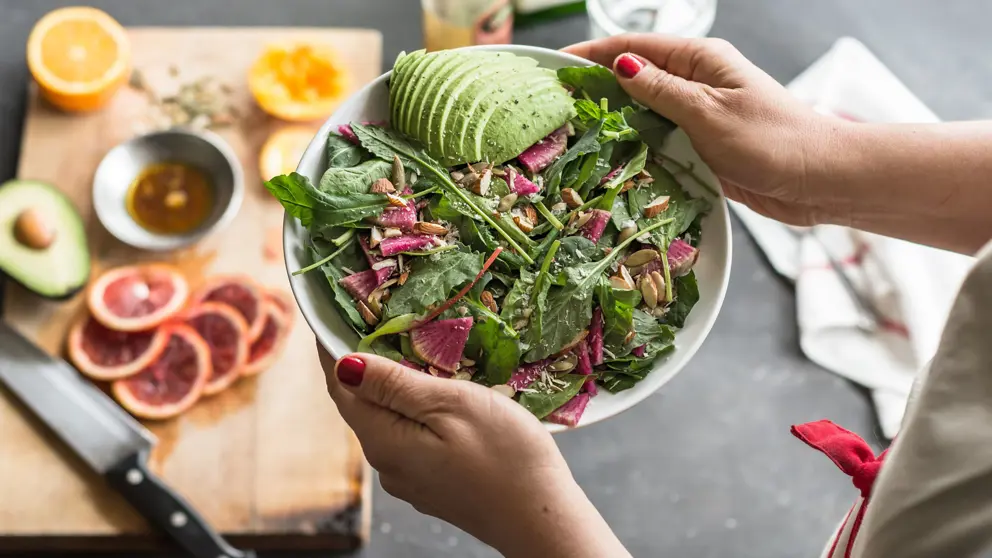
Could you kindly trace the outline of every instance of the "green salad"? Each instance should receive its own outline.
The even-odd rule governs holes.
[[[704,183],[691,168],[662,154],[661,147],[675,125],[631,100],[604,66],[544,69],[533,59],[503,52],[421,51],[399,56],[389,81],[390,123],[355,122],[338,127],[325,146],[327,168],[317,185],[298,173],[273,178],[264,185],[308,231],[312,264],[294,273],[321,273],[327,278],[328,295],[344,319],[361,337],[359,351],[374,352],[435,376],[477,382],[512,397],[540,418],[574,427],[600,388],[614,393],[630,388],[651,372],[654,360],[674,349],[675,336],[699,298],[693,267],[699,255],[700,221],[710,207],[708,199],[689,197],[678,178]]]

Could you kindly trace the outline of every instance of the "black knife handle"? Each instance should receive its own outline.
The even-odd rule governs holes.
[[[106,480],[144,517],[153,525],[162,529],[194,558],[254,558],[254,551],[242,551],[231,546],[211,528],[205,520],[183,499],[151,472],[147,466],[147,452],[138,452],[122,460],[106,473]]]

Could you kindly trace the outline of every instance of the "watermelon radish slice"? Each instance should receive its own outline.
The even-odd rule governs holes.
[[[588,343],[584,339],[575,350],[578,360],[577,365],[575,369],[575,373],[581,375],[590,376],[583,386],[582,391],[588,393],[595,395],[598,391],[595,385],[595,378],[593,375],[593,370]]]
[[[587,339],[589,346],[591,364],[596,367],[604,362],[604,341],[603,336],[604,318],[601,306],[596,306],[593,311],[592,318],[589,329],[589,335]]]
[[[442,371],[453,373],[457,370],[473,324],[473,318],[465,317],[427,323],[410,331],[410,337],[411,345],[415,354],[421,359]]]
[[[413,200],[409,200],[405,208],[391,207],[386,208],[382,214],[375,219],[375,224],[388,228],[396,228],[405,231],[411,231],[417,219],[417,213],[416,206]]]
[[[531,181],[526,177],[518,172],[512,167],[508,167],[507,171],[508,175],[507,178],[511,191],[519,196],[527,196],[537,193],[540,189],[537,184]]]
[[[518,391],[529,387],[536,379],[540,377],[542,372],[549,364],[551,360],[546,360],[520,366],[515,370],[507,384],[508,385]]]
[[[698,259],[699,254],[699,250],[693,247],[688,243],[680,239],[675,239],[670,244],[667,253],[667,258],[669,263],[670,271],[672,277],[679,277],[688,274]]]
[[[646,353],[646,349],[647,345],[642,345],[633,349],[632,352],[633,355],[639,358],[643,358],[644,357]]]
[[[406,359],[402,359],[399,364],[408,368],[419,371],[425,371],[424,367],[418,364],[413,362]]]
[[[612,170],[600,180],[600,185],[604,185],[612,180],[617,176],[618,176],[623,169],[623,166],[618,166]]]
[[[518,156],[518,160],[522,166],[532,173],[536,173],[541,171],[547,167],[556,159],[562,155],[567,150],[567,128],[563,127],[556,130],[529,148]]]
[[[396,237],[383,239],[380,243],[380,252],[385,258],[402,252],[411,251],[424,250],[433,247],[437,241],[437,237],[429,235],[407,235]]]
[[[388,267],[378,270],[367,270],[350,275],[340,280],[341,286],[358,301],[366,301],[371,293],[391,276],[395,268],[393,267]]]
[[[368,239],[366,235],[359,235],[358,237],[360,246],[368,262],[370,267],[385,258],[375,253],[373,253],[369,245]]]
[[[339,134],[349,141],[357,145],[360,145],[360,141],[349,124],[343,124],[338,126],[338,130]]]
[[[591,395],[587,393],[580,393],[568,402],[548,415],[545,419],[551,422],[571,427],[577,426],[589,402]]]
[[[581,230],[581,235],[595,243],[599,241],[611,217],[611,213],[600,209],[596,209],[591,212],[592,216],[583,226]]]

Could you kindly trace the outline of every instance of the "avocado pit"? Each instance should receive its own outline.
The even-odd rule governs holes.
[[[48,248],[54,241],[56,233],[55,229],[50,225],[41,211],[33,207],[29,207],[21,212],[17,217],[14,223],[14,235],[16,240],[26,247],[36,250],[43,250]]]

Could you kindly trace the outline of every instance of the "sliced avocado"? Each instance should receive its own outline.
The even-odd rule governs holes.
[[[431,87],[424,92],[424,98],[430,103],[422,109],[426,117],[418,128],[419,135],[425,142],[425,147],[430,151],[436,146],[442,145],[443,129],[435,124],[435,115],[438,107],[444,99],[446,91],[462,76],[486,62],[487,56],[472,57],[468,59],[460,56],[451,58],[438,70],[434,77]],[[485,52],[488,57],[495,57],[497,53]]]
[[[74,294],[87,283],[90,271],[90,259],[84,227],[81,218],[69,200],[53,186],[36,181],[14,180],[0,186],[0,270],[30,290],[48,298],[65,298]]]
[[[511,159],[561,125],[574,114],[573,101],[552,71],[538,68],[537,60],[504,52],[458,51],[425,54],[419,51],[400,58],[394,69],[390,94],[393,127],[421,141],[430,155],[446,164],[486,161],[498,163]],[[500,122],[499,126],[491,126],[490,121]]]

